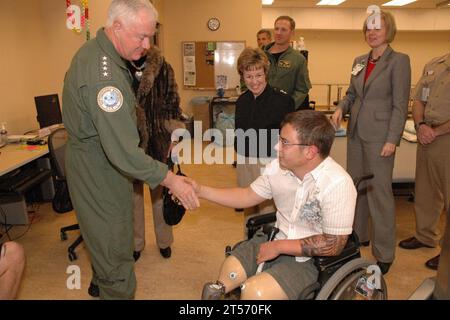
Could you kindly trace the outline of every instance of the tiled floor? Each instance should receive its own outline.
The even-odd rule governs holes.
[[[172,247],[173,253],[171,259],[162,259],[155,245],[151,215],[151,209],[148,205],[148,192],[146,192],[146,213],[147,245],[136,265],[137,284],[136,299],[199,299],[203,285],[207,281],[215,280],[224,257],[224,249],[226,245],[235,243],[243,238],[243,218],[241,213],[237,213],[232,209],[224,208],[205,201],[201,201],[201,209],[188,213],[174,230],[175,242]],[[77,250],[79,259],[71,263],[67,257],[67,246],[78,236],[78,231],[69,232],[69,240],[62,243],[59,237],[59,228],[76,222],[74,212],[60,215],[52,212],[51,204],[47,203],[40,206],[33,218],[31,228],[16,226],[9,233],[14,238],[23,234],[18,240],[25,248],[27,256],[27,266],[18,299],[91,299],[86,290],[90,282],[91,271],[86,250],[82,244]],[[437,273],[426,268],[423,262],[439,253],[439,248],[431,249],[423,248],[411,251],[397,248],[395,263],[385,278],[388,286],[389,299],[407,299],[425,278],[433,276]],[[235,185],[235,169],[230,165],[185,165],[184,169],[188,176],[195,178],[202,183],[222,187]],[[413,204],[405,198],[397,198],[397,239],[400,240],[413,234],[414,224]],[[68,284],[73,287],[76,283],[70,281],[69,266],[78,266],[81,273],[81,288],[68,289]],[[370,247],[361,249],[365,258],[372,259]]]

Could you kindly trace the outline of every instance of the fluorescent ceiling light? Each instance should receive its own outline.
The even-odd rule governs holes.
[[[322,0],[315,5],[340,5],[342,3],[346,1],[347,0]]]
[[[262,5],[272,5],[274,1],[275,0],[262,0]]]
[[[382,6],[402,6],[418,1],[416,0],[393,0],[386,3],[382,4]]]

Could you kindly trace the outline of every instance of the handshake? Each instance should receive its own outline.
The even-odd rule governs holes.
[[[176,201],[183,205],[185,209],[190,210],[194,210],[200,207],[199,199],[199,195],[201,188],[199,184],[192,179],[184,176],[180,176],[176,175],[169,171],[165,179],[161,183],[161,185],[167,187],[175,200]]]

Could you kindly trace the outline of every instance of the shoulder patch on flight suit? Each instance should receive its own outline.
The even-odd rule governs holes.
[[[279,66],[283,68],[290,68],[291,66],[291,62],[286,60],[280,60],[278,63]]]
[[[99,58],[99,76],[100,80],[111,80],[112,78],[110,64],[109,57],[105,55],[100,55]]]
[[[120,90],[116,88],[111,86],[109,86],[102,88],[99,92],[97,97],[97,101],[99,106],[103,111],[110,112],[114,112],[118,111],[121,107],[123,103],[123,96]]]

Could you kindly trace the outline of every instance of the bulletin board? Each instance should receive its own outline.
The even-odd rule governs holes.
[[[238,57],[245,47],[245,41],[186,41],[182,43],[183,71],[183,83],[185,89],[210,90],[214,90],[220,88],[229,89],[233,89],[240,84],[240,80],[239,75],[236,69]]]

